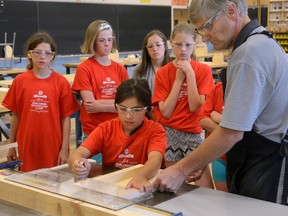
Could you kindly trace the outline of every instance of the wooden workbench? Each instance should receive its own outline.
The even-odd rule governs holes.
[[[0,175],[0,199],[50,215],[59,215],[63,216],[67,215],[71,216],[75,215],[95,215],[108,216],[115,215],[119,216],[162,215],[170,215],[168,214],[159,213],[156,209],[160,209],[176,213],[181,212],[185,215],[210,216],[241,216],[245,215],[278,216],[286,215],[288,211],[288,207],[281,205],[228,193],[191,185],[183,184],[185,190],[181,191],[179,190],[175,193],[162,193],[157,191],[153,193],[153,198],[135,205],[129,206],[117,211],[110,210],[102,207],[68,197],[53,193],[17,183],[12,182],[6,179],[4,175]],[[125,169],[108,174],[95,177],[102,180],[119,185],[125,185],[136,172],[141,168],[141,164],[136,166]],[[142,208],[143,204],[149,207]]]
[[[12,86],[13,80],[13,79],[9,80],[0,80],[0,87],[9,88],[10,88],[11,84]],[[64,74],[66,75],[62,75],[68,80],[68,82],[72,85],[75,75],[76,74]]]
[[[17,76],[17,75],[25,72],[26,71],[28,70],[25,68],[19,68],[5,69],[1,68],[0,71],[0,75],[3,76],[9,76],[13,77]]]
[[[137,65],[137,64],[141,63],[141,59],[137,58],[120,58],[117,62],[123,65],[127,68],[128,67]],[[66,74],[70,74],[71,70],[71,69],[75,69],[79,66],[81,62],[76,62],[74,63],[66,63],[62,64],[66,69]]]
[[[214,69],[225,68],[229,65],[228,64],[227,62],[217,63],[206,61],[202,62],[200,62],[207,65],[211,67],[211,69]]]

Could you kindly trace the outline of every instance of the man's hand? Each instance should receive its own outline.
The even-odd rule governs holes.
[[[180,169],[178,168],[177,164],[174,165],[169,167],[162,171],[153,183],[153,187],[161,192],[165,192],[163,191],[170,192],[176,192],[177,189],[181,186],[184,181],[186,177],[185,175],[181,173]]]

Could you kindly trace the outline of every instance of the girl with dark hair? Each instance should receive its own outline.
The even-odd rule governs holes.
[[[55,57],[56,45],[51,36],[45,32],[39,32],[30,37],[25,48],[25,53],[28,57],[29,63],[26,72],[17,76],[14,80],[2,104],[12,111],[10,134],[10,142],[18,142],[19,155],[19,159],[24,162],[20,169],[24,172],[42,168],[48,168],[67,163],[69,152],[70,122],[70,115],[76,112],[79,108],[67,79],[50,68],[52,61]],[[9,161],[17,160],[17,155],[15,149],[10,149],[7,157]]]
[[[154,90],[154,83],[155,75],[158,69],[163,66],[167,64],[170,60],[167,42],[166,36],[160,31],[158,30],[151,30],[145,37],[143,42],[142,55],[142,59],[141,64],[135,67],[133,74],[133,78],[142,79],[146,79],[148,82],[153,96]]]
[[[157,174],[159,168],[164,167],[164,156],[167,146],[166,135],[162,126],[150,119],[151,101],[151,92],[147,81],[143,79],[138,80],[132,78],[120,84],[117,91],[115,99],[115,107],[118,113],[118,117],[100,124],[77,149],[70,157],[68,162],[70,167],[75,175],[80,178],[88,175],[91,169],[91,165],[86,158],[88,158],[98,153],[102,153],[102,164],[105,166],[120,168],[125,168],[140,164],[144,164],[143,168],[135,175],[127,185],[126,188],[136,188],[143,192],[150,192],[153,188],[148,180]]]

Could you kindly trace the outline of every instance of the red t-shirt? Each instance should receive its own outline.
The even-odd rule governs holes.
[[[212,111],[216,111],[221,114],[222,114],[223,109],[224,105],[223,94],[222,82],[218,82],[211,90],[209,94],[207,95],[206,100],[201,109],[201,111],[199,115],[199,120],[203,119],[204,118],[210,118],[210,113],[211,115]]]
[[[180,131],[191,133],[201,133],[202,129],[199,124],[198,116],[199,112],[191,112],[189,108],[188,102],[187,91],[187,86],[186,79],[183,83],[182,88],[179,94],[177,103],[173,112],[169,119],[165,119],[162,115],[158,106],[158,102],[165,101],[169,95],[171,91],[175,78],[177,69],[172,62],[171,62],[159,69],[156,74],[154,93],[152,101],[153,105],[155,106],[153,110],[153,114],[157,121],[166,126],[176,129]],[[207,95],[213,85],[212,71],[210,67],[202,63],[191,60],[191,65],[194,71],[196,79],[196,83],[199,95]]]
[[[204,104],[201,109],[199,116],[199,120],[203,119],[204,118],[210,118],[210,114],[214,111],[218,112],[218,113],[222,114],[224,106],[222,82],[218,82],[211,90],[211,92],[207,95],[206,100]],[[226,159],[225,155],[221,157],[222,160],[226,160]],[[210,134],[209,132],[207,136]]]
[[[66,79],[61,75],[54,71],[52,73],[47,79],[40,79],[35,76],[31,70],[17,76],[14,80],[2,104],[4,106],[19,116],[19,123],[17,131],[16,139],[18,143],[19,156],[23,163],[21,167],[21,171],[29,171],[42,168],[47,168],[57,166],[58,155],[62,145],[62,132],[61,121],[64,117],[68,117],[79,109],[79,105],[76,101],[71,89],[70,85]]]
[[[102,161],[103,165],[113,167],[121,168],[125,168],[139,164],[144,164],[148,160],[148,156],[149,152],[154,151],[159,151],[163,155],[163,159],[162,168],[164,164],[164,157],[167,146],[166,135],[165,131],[162,126],[162,125],[156,122],[149,120],[145,117],[142,126],[134,134],[129,136],[123,131],[122,124],[119,118],[112,119],[101,124],[95,129],[81,145],[87,148],[91,152],[91,156],[102,152]]]
[[[107,66],[100,65],[92,56],[78,66],[72,87],[72,90],[80,92],[82,90],[87,90],[92,92],[96,100],[115,99],[116,92],[118,87],[120,83],[128,79],[128,75],[127,71],[124,66],[116,62],[111,61],[111,65]],[[83,130],[85,134],[89,134],[101,123],[107,120],[117,117],[117,113],[102,112],[98,113],[87,113],[83,105],[82,104],[80,114],[80,120],[82,123]]]

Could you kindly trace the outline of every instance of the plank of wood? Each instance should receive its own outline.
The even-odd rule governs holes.
[[[134,176],[138,173],[143,166],[142,164],[139,164],[134,166],[120,170],[119,171],[108,174],[95,177],[93,178],[100,180],[106,181],[107,182],[116,184],[120,186],[124,186],[125,187],[131,179]],[[149,181],[152,182],[154,181],[157,175],[156,176],[150,179]],[[159,172],[161,171],[160,169]]]
[[[4,75],[3,74],[15,75],[23,73],[28,70],[25,68],[10,68],[8,69],[2,69],[0,70],[0,74]]]

